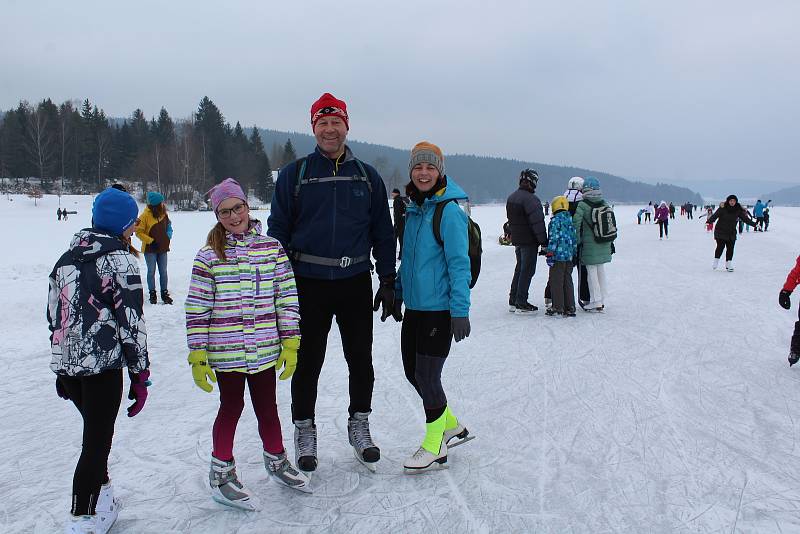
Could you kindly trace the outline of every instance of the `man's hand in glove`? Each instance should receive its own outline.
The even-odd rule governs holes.
[[[377,311],[381,307],[381,321],[384,322],[390,316],[394,316],[395,320],[399,320],[394,315],[395,295],[395,275],[380,277],[380,285],[375,295],[374,302],[373,311]]]

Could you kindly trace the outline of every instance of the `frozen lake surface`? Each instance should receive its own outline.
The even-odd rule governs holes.
[[[371,431],[384,456],[373,475],[353,459],[346,437],[347,377],[338,333],[332,332],[317,405],[320,465],[313,481],[314,495],[298,494],[270,482],[263,466],[255,420],[249,404],[239,425],[235,451],[242,481],[261,499],[261,511],[246,513],[214,504],[207,492],[208,457],[219,394],[206,394],[194,386],[186,360],[183,306],[192,260],[214,221],[212,213],[171,213],[175,232],[168,267],[175,306],[145,306],[153,383],[145,410],[136,418],[118,417],[109,470],[124,506],[113,533],[414,532],[462,533],[469,532],[800,532],[800,366],[790,369],[786,360],[799,294],[790,313],[777,306],[777,294],[800,249],[800,208],[773,208],[769,233],[745,233],[736,244],[735,272],[712,271],[713,241],[700,220],[674,220],[669,240],[659,241],[656,225],[636,225],[637,206],[617,206],[620,233],[613,262],[607,268],[609,290],[605,314],[580,314],[573,319],[508,314],[507,295],[513,267],[514,249],[496,244],[505,216],[504,206],[476,206],[472,211],[484,234],[483,271],[472,296],[472,337],[454,346],[444,371],[444,383],[452,408],[478,439],[451,451],[447,470],[412,476],[402,474],[402,461],[418,447],[425,429],[421,402],[404,378],[400,354],[400,324],[375,322],[374,360],[376,375]],[[79,212],[64,223],[56,222],[57,197],[47,196],[35,207],[29,198],[0,199],[0,291],[4,297],[0,313],[0,394],[5,422],[0,442],[5,457],[0,499],[2,532],[57,532],[68,513],[72,474],[80,448],[81,426],[78,411],[55,395],[45,315],[48,273],[76,230],[89,224],[91,197],[62,197],[62,204]],[[293,457],[289,383],[279,383],[279,405],[286,448]],[[531,301],[542,309],[547,267],[541,259],[532,286]]]

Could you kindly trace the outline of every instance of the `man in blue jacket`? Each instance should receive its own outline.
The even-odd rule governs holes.
[[[370,413],[374,379],[372,360],[372,312],[382,306],[382,321],[391,315],[394,306],[395,260],[395,238],[383,180],[374,168],[356,159],[345,143],[349,125],[346,103],[325,92],[311,107],[311,122],[317,146],[313,153],[284,167],[279,174],[268,220],[268,234],[280,241],[292,261],[299,299],[301,341],[296,369],[292,381],[292,410],[297,466],[306,472],[315,470],[317,465],[317,438],[314,418],[318,382],[326,350],[328,334],[334,315],[340,331],[343,351],[349,370],[349,403],[348,436],[359,460],[372,470],[381,455],[370,435],[368,417]],[[380,284],[373,303],[370,253],[374,259]]]

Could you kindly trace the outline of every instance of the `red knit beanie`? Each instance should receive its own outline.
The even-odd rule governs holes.
[[[342,119],[349,131],[349,119],[345,102],[336,98],[331,93],[324,93],[318,100],[313,103],[310,109],[312,129],[320,118],[327,116],[336,116]]]

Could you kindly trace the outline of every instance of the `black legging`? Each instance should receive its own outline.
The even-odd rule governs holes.
[[[401,330],[401,351],[406,378],[416,390],[422,399],[426,415],[426,422],[430,423],[441,417],[447,406],[447,400],[441,382],[441,373],[451,346],[451,317],[449,311],[419,311],[406,309]]]
[[[339,329],[344,356],[349,372],[349,403],[348,411],[351,417],[357,412],[370,412],[374,383],[374,371],[372,357],[373,323],[371,275],[368,270],[352,277],[334,280],[319,279],[297,276],[296,281],[300,310],[300,328],[302,341],[298,354],[297,366],[291,382],[293,422],[314,418],[319,379],[326,353],[328,336],[334,316]],[[337,388],[337,393],[343,396],[343,392]]]
[[[115,422],[121,401],[123,387],[122,370],[118,369],[81,377],[59,376],[58,379],[81,414],[83,421],[82,450],[74,473],[71,511],[72,515],[94,515],[101,486],[108,481],[107,465],[112,443]]]
[[[666,220],[658,220],[660,237],[668,236],[668,229],[669,221],[668,219]]]
[[[735,240],[726,240],[715,238],[717,244],[715,252],[715,258],[718,259],[721,257],[723,250],[726,250],[726,261],[731,261],[733,257],[734,252]]]

